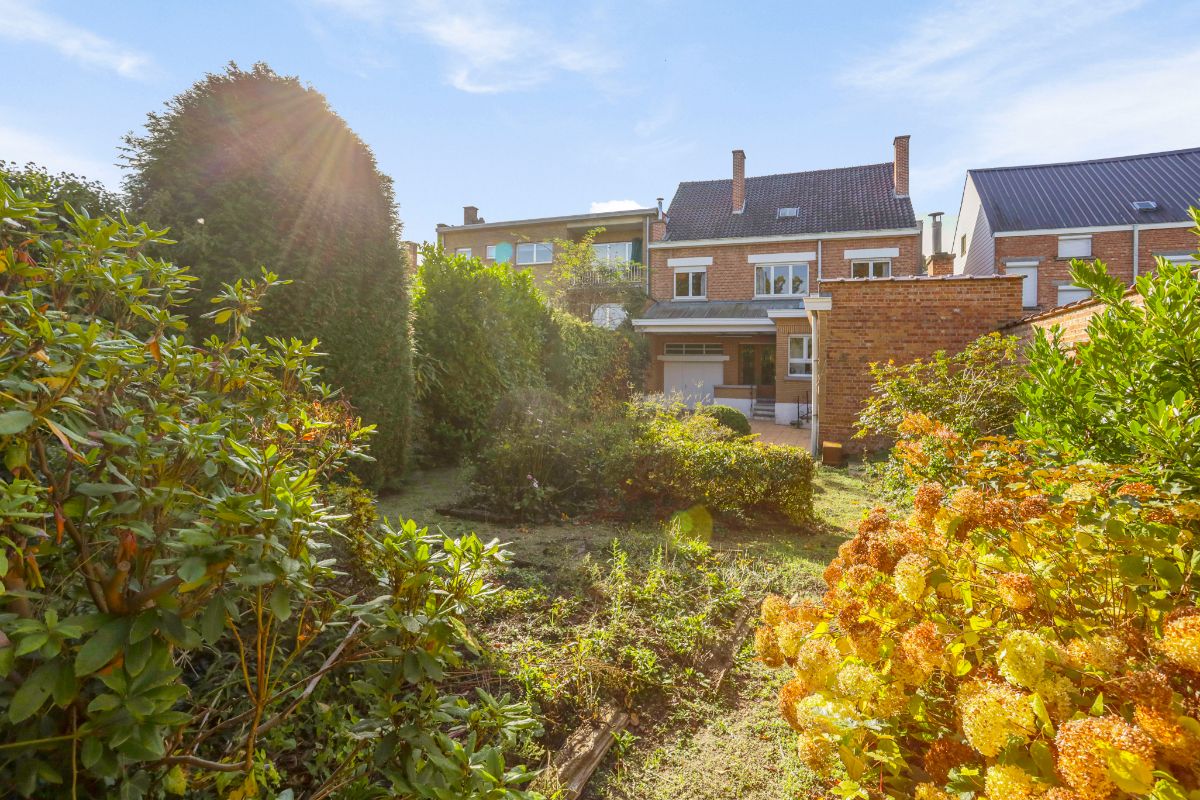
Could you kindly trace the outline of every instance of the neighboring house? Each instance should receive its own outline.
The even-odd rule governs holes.
[[[1029,310],[1045,310],[1088,298],[1088,291],[1072,285],[1069,270],[1072,258],[1103,259],[1112,275],[1128,283],[1155,266],[1157,256],[1188,260],[1196,245],[1188,208],[1200,204],[1200,147],[1191,149],[1107,159],[1031,166],[969,170],[952,245],[955,274],[983,276],[1005,273],[1023,277],[1023,307]]]
[[[547,278],[554,259],[554,239],[578,241],[591,230],[598,228],[605,230],[595,237],[594,249],[599,260],[617,264],[629,264],[629,280],[642,284],[645,279],[644,260],[644,243],[648,240],[650,224],[657,214],[657,209],[642,209],[496,222],[488,222],[480,218],[476,206],[465,206],[463,225],[438,224],[437,241],[446,251],[480,259],[488,263],[510,263],[521,269],[531,269],[538,280],[544,282]]]
[[[833,280],[877,280],[924,275],[920,231],[909,195],[908,136],[895,138],[893,162],[746,178],[744,151],[733,150],[733,175],[728,179],[681,183],[649,246],[651,304],[633,324],[649,336],[652,359],[649,389],[683,395],[689,402],[720,403],[784,424],[812,416],[815,349],[810,313],[828,306],[828,298],[817,297],[819,288]]]

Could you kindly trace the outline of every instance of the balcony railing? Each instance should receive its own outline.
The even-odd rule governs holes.
[[[645,265],[634,262],[613,264],[599,264],[596,269],[574,276],[570,282],[570,286],[579,288],[592,287],[640,285],[645,283],[647,273]]]

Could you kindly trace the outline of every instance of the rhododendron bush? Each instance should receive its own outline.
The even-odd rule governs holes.
[[[828,591],[820,602],[771,596],[763,604],[756,645],[763,662],[795,671],[779,695],[781,713],[798,732],[799,753],[810,768],[843,780],[832,789],[839,797],[984,797],[994,800],[1093,800],[1114,797],[1200,798],[1200,553],[1194,543],[1200,528],[1200,504],[1134,479],[1118,467],[1089,463],[1048,467],[1027,457],[1026,443],[990,437],[966,449],[952,432],[925,418],[906,422],[909,441],[897,454],[921,473],[936,464],[942,480],[921,483],[910,512],[872,511],[825,572]]]

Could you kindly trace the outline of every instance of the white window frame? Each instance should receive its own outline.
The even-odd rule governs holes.
[[[454,253],[459,256],[463,256],[467,258],[472,258],[472,248],[468,247],[463,248],[457,248]]]
[[[811,273],[809,262],[786,262],[782,263],[762,263],[756,265],[754,278],[755,298],[764,298],[806,296],[809,294],[810,286],[809,277]],[[775,277],[773,272],[777,269],[787,269],[785,291],[779,292],[773,291]],[[798,292],[793,291],[792,287],[797,270],[802,270],[804,275],[802,291]],[[771,276],[765,284],[767,291],[761,291],[760,276],[765,269]]]
[[[1061,306],[1091,298],[1092,294],[1090,290],[1070,284],[1062,284],[1057,287],[1057,306]],[[1079,296],[1064,300],[1063,295],[1064,290],[1070,293],[1085,293],[1087,296]]]
[[[892,258],[863,258],[851,260],[850,277],[862,279],[875,280],[890,278],[892,271]],[[860,265],[867,265],[867,275],[860,278],[855,275],[855,268]],[[881,275],[874,274],[877,267],[881,264],[885,266],[885,274]]]
[[[1038,262],[1014,262],[1005,264],[1005,274],[1023,275],[1022,292],[1022,305],[1024,309],[1034,308],[1039,305],[1038,284]],[[1028,303],[1028,294],[1032,290],[1032,304]],[[1032,277],[1032,289],[1029,285]]]
[[[682,266],[673,268],[673,287],[674,299],[690,301],[707,300],[707,266]],[[682,274],[688,274],[688,294],[679,294],[678,278]],[[693,295],[693,280],[691,276],[700,273],[703,277],[701,283],[702,293]]]
[[[669,356],[721,356],[725,354],[723,345],[719,343],[705,342],[666,342],[664,346],[664,355]]]
[[[516,251],[514,255],[515,263],[520,266],[548,264],[553,263],[553,245],[549,242],[521,242],[516,245]],[[533,248],[533,256],[532,260],[523,260],[522,253],[523,249],[528,252],[527,248]]]
[[[485,256],[486,260],[493,261],[495,260],[496,249],[496,245],[491,244],[485,246]]]
[[[1086,259],[1092,258],[1092,237],[1089,233],[1085,235],[1064,235],[1058,237],[1058,250],[1057,257],[1060,259],[1071,259],[1075,258]],[[1086,243],[1086,253],[1064,253],[1064,244],[1068,247],[1076,243]]]
[[[812,350],[812,334],[794,334],[788,336],[787,365],[787,377],[791,379],[811,380],[814,368],[814,360]],[[792,353],[792,346],[794,341],[800,341],[804,342],[802,349],[804,355],[795,358]]]
[[[632,259],[632,241],[624,241],[622,242],[598,242],[592,244],[593,256],[597,262],[611,265],[629,263]],[[613,248],[620,248],[622,252],[614,257]]]

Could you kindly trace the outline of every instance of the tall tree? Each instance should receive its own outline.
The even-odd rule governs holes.
[[[103,183],[73,173],[63,172],[55,174],[32,162],[19,166],[14,162],[0,160],[0,179],[21,192],[26,199],[51,204],[61,214],[64,210],[64,203],[69,204],[77,211],[84,212],[93,217],[100,216],[117,217],[123,206],[121,197],[107,188]]]
[[[127,135],[124,158],[130,171],[124,183],[134,212],[154,224],[171,228],[173,258],[190,267],[199,279],[200,298],[214,297],[223,283],[258,274],[261,265],[295,282],[268,302],[254,331],[261,336],[319,338],[328,355],[322,365],[328,381],[341,387],[366,421],[379,426],[371,450],[378,462],[363,473],[373,484],[388,484],[403,472],[409,430],[411,381],[407,275],[391,179],[380,172],[370,149],[329,106],[324,96],[293,77],[280,76],[261,62],[246,71],[231,63],[223,73],[209,75],[170,101],[162,112],[149,114],[144,135]],[[212,329],[203,318],[207,304],[198,301],[188,312],[199,331]]]

